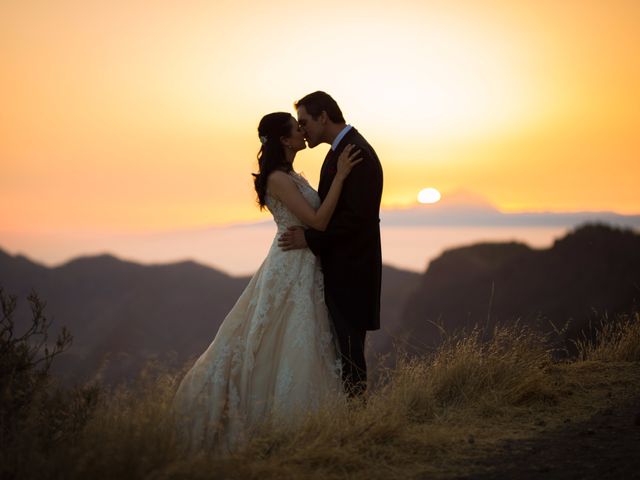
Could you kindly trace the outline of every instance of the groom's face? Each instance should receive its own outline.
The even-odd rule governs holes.
[[[298,123],[303,130],[305,135],[305,139],[310,149],[318,145],[321,141],[324,129],[324,126],[321,121],[322,115],[315,119],[308,113],[305,107],[302,104],[297,110]]]

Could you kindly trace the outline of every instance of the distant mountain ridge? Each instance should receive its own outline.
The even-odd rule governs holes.
[[[625,215],[613,212],[529,212],[505,213],[490,205],[467,206],[463,205],[436,205],[418,206],[404,209],[392,210],[385,210],[381,212],[381,223],[386,227],[432,226],[515,227],[559,227],[574,228],[587,223],[601,223],[619,227],[640,228],[640,215]]]
[[[586,223],[605,223],[613,226],[640,229],[640,214],[628,215],[605,211],[561,212],[503,212],[483,198],[475,194],[463,192],[456,194],[447,194],[436,204],[397,208],[385,208],[380,211],[383,253],[385,262],[413,271],[421,271],[425,261],[433,259],[448,247],[486,240],[504,241],[509,240],[527,241],[537,245],[549,245],[553,239],[570,229]],[[0,230],[0,245],[14,254],[22,253],[48,266],[56,266],[81,254],[96,255],[107,252],[122,258],[130,258],[143,263],[171,263],[188,258],[234,275],[248,275],[257,270],[276,234],[276,227],[272,219],[257,222],[142,232],[111,232],[61,231],[53,235],[42,232],[13,232]],[[426,244],[424,250],[404,249],[403,236],[411,230],[427,239],[432,228],[434,241]],[[468,236],[466,240],[460,234]]]
[[[149,358],[158,358],[177,365],[202,352],[214,338],[220,324],[248,282],[250,277],[233,277],[206,266],[191,261],[149,266],[122,260],[110,255],[77,258],[55,268],[41,266],[20,255],[12,256],[0,250],[0,284],[7,292],[19,296],[18,324],[24,328],[30,317],[26,301],[27,295],[33,288],[47,304],[46,312],[53,320],[51,336],[64,324],[74,337],[73,347],[53,364],[57,373],[71,380],[86,377],[96,372],[107,355],[111,358],[102,376],[109,382],[132,377]],[[384,266],[383,272],[383,299],[381,312],[385,325],[396,324],[407,297],[416,285],[421,275]],[[369,337],[375,350],[385,343],[383,332],[377,332]]]
[[[386,227],[436,226],[495,227],[556,227],[573,228],[590,223],[601,223],[614,226],[640,229],[640,214],[632,215],[626,215],[611,211],[589,211],[561,212],[541,211],[503,212],[498,207],[482,196],[471,192],[460,191],[445,195],[438,203],[393,209],[382,209],[381,214],[381,226]]]

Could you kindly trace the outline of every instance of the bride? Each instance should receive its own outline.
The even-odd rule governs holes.
[[[303,225],[319,230],[325,229],[336,207],[344,181],[354,166],[362,160],[350,144],[339,157],[337,173],[325,200],[321,205],[318,195],[305,179],[293,170],[293,162],[297,152],[306,148],[304,134],[297,122],[289,113],[275,112],[263,117],[257,129],[262,146],[258,155],[259,171],[254,181],[260,207],[269,209],[277,225],[278,230],[267,256],[223,322],[209,347],[198,359],[182,380],[174,398],[173,407],[178,419],[180,438],[189,449],[206,448],[228,453],[246,441],[253,428],[266,419],[289,423],[318,408],[323,402],[340,397],[343,393],[340,367],[323,293],[323,279],[318,260],[309,249],[283,251],[277,244],[277,237],[290,226]]]

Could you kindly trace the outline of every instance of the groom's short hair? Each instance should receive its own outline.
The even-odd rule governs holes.
[[[345,120],[341,111],[336,101],[328,94],[322,91],[316,91],[305,96],[301,99],[294,103],[296,110],[301,106],[304,106],[307,112],[315,120],[324,111],[326,111],[327,115],[332,122],[337,123],[345,123]]]

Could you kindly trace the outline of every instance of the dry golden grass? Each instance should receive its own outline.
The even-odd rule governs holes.
[[[488,456],[505,440],[536,436],[542,429],[560,427],[564,418],[588,418],[596,409],[626,395],[640,395],[640,390],[629,390],[628,385],[640,385],[640,365],[638,361],[640,318],[636,317],[600,332],[594,344],[581,343],[581,359],[573,362],[553,363],[546,338],[520,325],[497,327],[490,341],[482,342],[479,330],[447,340],[436,353],[420,358],[402,357],[397,366],[382,372],[380,384],[368,394],[367,402],[335,405],[306,418],[297,430],[265,425],[244,449],[226,458],[205,453],[186,456],[180,452],[170,415],[170,402],[182,372],[167,372],[151,368],[134,385],[103,393],[84,428],[72,437],[42,445],[28,442],[34,437],[25,434],[12,449],[2,457],[14,463],[4,469],[20,478],[165,479],[259,479],[330,479],[449,478],[478,471],[475,460]]]
[[[600,323],[595,341],[590,341],[584,337],[575,342],[579,355],[582,360],[621,361],[640,361],[640,312],[632,316],[625,316],[615,321],[603,321]]]

